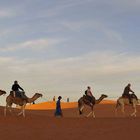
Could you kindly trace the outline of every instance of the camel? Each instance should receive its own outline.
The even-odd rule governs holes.
[[[87,100],[85,95],[78,100],[78,104],[79,114],[81,115],[83,111],[85,105],[87,105],[91,107],[91,112],[85,117],[89,117],[92,113],[92,118],[93,116],[95,119],[95,114],[93,109],[94,107],[94,105],[99,104],[103,99],[109,97],[106,95],[102,94],[100,98],[96,100],[94,97],[94,99],[92,103],[91,103]]]
[[[0,90],[0,96],[3,95],[7,94],[6,93],[6,91],[2,90]]]
[[[121,111],[123,114],[124,116],[125,114],[125,113],[124,109],[126,105],[128,105],[132,106],[134,110],[132,114],[130,115],[136,117],[137,110],[136,107],[139,103],[140,105],[140,100],[139,99],[137,100],[136,98],[132,98],[131,101],[132,102],[130,105],[129,99],[125,97],[119,97],[116,104],[115,114],[117,115],[118,106],[119,107],[121,107]]]
[[[42,97],[42,94],[38,93],[35,93],[32,98],[28,98],[28,96],[26,100],[18,97],[14,97],[13,95],[13,91],[12,90],[8,96],[7,95],[6,102],[6,106],[4,110],[4,114],[6,117],[6,112],[9,107],[9,111],[12,112],[11,108],[12,110],[12,105],[13,103],[17,105],[21,106],[21,111],[22,112],[18,113],[18,116],[22,114],[23,114],[23,117],[25,117],[25,107],[27,103],[32,103],[33,102],[40,97]]]

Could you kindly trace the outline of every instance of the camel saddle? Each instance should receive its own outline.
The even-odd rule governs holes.
[[[126,94],[122,95],[123,98],[125,98],[129,99],[130,104],[132,104],[132,99],[134,99],[138,100],[137,96],[133,93],[134,94],[130,94],[126,95],[128,94],[124,95]]]
[[[26,97],[25,92],[18,92],[20,91],[15,92],[15,97],[14,95],[14,91],[10,91],[10,94],[13,98],[17,97],[15,98],[21,98],[23,100],[27,100],[27,95]]]
[[[95,104],[95,97],[93,95],[92,97],[87,95],[83,95],[84,102],[87,104],[91,103],[94,104]]]

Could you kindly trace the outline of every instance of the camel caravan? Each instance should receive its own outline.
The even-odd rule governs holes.
[[[24,117],[25,117],[25,108],[27,103],[32,103],[39,98],[43,96],[42,94],[38,93],[36,93],[30,98],[26,96],[24,91],[19,85],[17,81],[15,81],[12,87],[12,91],[10,91],[10,93],[6,98],[6,105],[4,109],[4,116],[6,116],[8,109],[12,114],[12,105],[15,104],[21,107],[21,111],[18,114],[18,116],[21,115]],[[124,110],[126,105],[129,106],[133,107],[133,113],[131,113],[131,116],[137,117],[136,116],[137,111],[136,106],[140,104],[140,101],[131,89],[130,90],[131,84],[128,84],[125,88],[123,93],[122,96],[117,99],[115,110],[115,115],[117,115],[117,112],[120,107],[122,114],[125,115],[125,111]],[[91,116],[95,118],[94,107],[95,105],[100,103],[103,99],[107,98],[108,96],[104,94],[101,95],[99,99],[95,99],[95,98],[92,94],[91,89],[88,85],[86,92],[85,90],[85,95],[78,100],[78,105],[79,115],[81,115],[83,114],[83,110],[85,107],[86,106],[90,107],[91,110],[86,117],[90,117]],[[0,90],[0,96],[6,94],[6,92],[2,90]],[[129,94],[129,92],[132,92],[132,94]],[[23,91],[19,91],[19,89],[21,90]]]
[[[117,99],[115,110],[115,115],[117,115],[117,112],[120,106],[120,108],[124,116],[125,116],[125,112],[124,109],[127,104],[128,107],[128,105],[132,107],[134,111],[131,114],[131,116],[137,117],[136,116],[137,111],[136,106],[140,104],[140,101],[131,89],[131,84],[128,84],[125,88],[123,93],[122,96]],[[90,107],[91,109],[91,113],[90,111],[88,115],[85,116],[87,117],[91,116],[90,115],[95,118],[94,107],[95,105],[100,103],[103,99],[109,97],[106,95],[102,94],[100,98],[97,101],[95,98],[92,94],[90,86],[89,88],[88,86],[86,92],[85,90],[85,95],[78,100],[78,104],[79,114],[81,115],[83,114],[83,110],[85,106],[86,105]],[[132,94],[129,93],[131,92]]]

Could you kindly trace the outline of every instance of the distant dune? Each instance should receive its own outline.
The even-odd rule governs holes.
[[[111,100],[104,100],[99,104],[115,104],[116,102],[117,101]]]
[[[56,102],[44,102],[42,103],[30,105],[28,105],[27,104],[26,109],[39,110],[50,110],[55,109],[56,105]],[[76,102],[72,102],[68,103],[62,102],[61,105],[63,109],[68,108],[76,108],[77,107],[77,103]]]
[[[26,109],[37,110],[50,110],[55,109],[56,105],[56,102],[44,102],[42,103],[30,105],[28,105],[27,104]],[[63,109],[73,108],[77,108],[77,104],[78,106],[77,102],[72,102],[66,103],[68,102],[62,102],[61,105]],[[116,101],[109,100],[105,100],[103,101],[99,104],[114,104],[115,102]]]

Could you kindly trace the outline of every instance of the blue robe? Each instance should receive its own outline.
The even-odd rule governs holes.
[[[56,104],[56,107],[55,116],[62,116],[61,103],[59,99]]]

